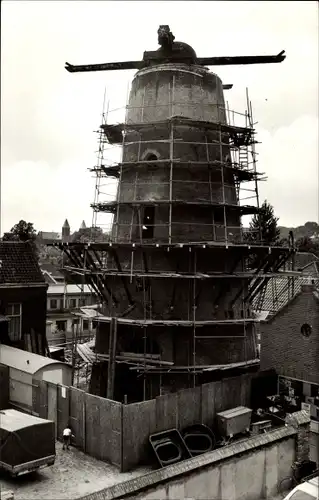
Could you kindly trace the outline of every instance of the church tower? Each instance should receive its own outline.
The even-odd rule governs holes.
[[[66,219],[62,227],[62,242],[64,243],[69,242],[70,238],[70,226],[67,219]]]

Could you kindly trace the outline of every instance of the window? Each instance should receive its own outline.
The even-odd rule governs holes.
[[[224,225],[224,213],[222,209],[216,208],[214,211],[214,221],[216,225]]]
[[[58,331],[65,332],[66,330],[66,325],[67,323],[68,322],[60,320],[62,321],[56,321],[56,326]]]
[[[84,296],[84,298],[80,298],[79,300],[80,306],[85,306],[87,304],[87,300]]]
[[[57,304],[57,299],[51,299],[50,302],[50,309],[57,309],[58,305]]]
[[[147,161],[155,161],[159,158],[154,154],[148,154],[145,159]]]
[[[153,238],[154,234],[154,227],[155,211],[155,207],[152,206],[144,208],[144,213],[142,231],[142,238],[144,239],[148,239]]]
[[[83,330],[89,330],[89,321],[87,320],[83,320]]]
[[[145,161],[154,161],[158,160],[160,155],[158,154],[156,150],[148,149],[147,149],[142,156],[142,160]]]
[[[310,337],[312,330],[312,326],[306,323],[301,326],[301,332],[303,336],[307,338]]]
[[[22,313],[22,305],[19,303],[8,304],[6,311],[6,317],[10,318],[8,328],[8,332],[10,340],[14,342],[21,340]]]
[[[76,308],[77,306],[77,300],[73,298],[74,299],[70,299],[69,302],[70,308]]]

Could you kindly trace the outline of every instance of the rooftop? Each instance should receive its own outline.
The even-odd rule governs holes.
[[[319,259],[314,254],[306,252],[297,252],[294,257],[295,261],[295,270],[303,272],[300,276],[292,277],[272,277],[268,282],[265,288],[254,300],[254,305],[257,310],[261,309],[263,311],[267,311],[271,314],[275,314],[284,307],[293,298],[300,293],[302,285],[313,283],[318,289],[319,285]],[[291,267],[291,262],[288,262],[288,267]]]
[[[38,233],[38,237],[44,240],[56,240],[61,239],[61,238],[60,234],[56,232],[51,232],[41,231]]]
[[[88,285],[84,285],[83,287],[83,291],[82,292],[82,287],[81,285],[71,284],[66,285],[60,284],[54,285],[56,284],[50,284],[48,288],[47,294],[50,295],[64,295],[62,294],[71,295],[84,293],[86,294],[93,293]]]
[[[314,254],[310,252],[296,252],[295,257],[295,270],[304,270],[310,268],[309,270],[311,273],[313,272],[318,274],[319,277],[319,258]]]
[[[9,432],[13,432],[23,428],[30,427],[36,425],[46,424],[49,421],[41,418],[40,418],[27,414],[21,412],[13,409],[6,409],[0,411],[0,419],[1,429],[5,430]]]
[[[0,343],[0,363],[4,365],[24,372],[33,375],[43,368],[47,366],[54,365],[60,365],[69,366],[64,363],[54,360],[50,358],[31,353],[30,352],[11,347]]]
[[[7,241],[0,241],[0,285],[8,284],[7,285],[41,284],[45,285],[45,281],[40,269],[35,251],[29,242]]]

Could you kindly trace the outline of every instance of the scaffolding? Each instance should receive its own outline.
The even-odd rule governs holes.
[[[218,114],[227,113],[229,124],[200,121],[180,116],[176,116],[157,122],[106,124],[100,125],[105,137],[100,140],[100,150],[120,146],[123,152],[128,148],[134,148],[137,152],[136,159],[109,164],[101,163],[93,169],[98,179],[118,179],[117,196],[104,202],[97,195],[92,205],[94,214],[109,213],[114,217],[111,241],[118,242],[127,240],[127,232],[130,236],[130,241],[145,240],[143,233],[143,218],[141,212],[142,206],[161,207],[167,212],[165,220],[148,225],[159,241],[171,244],[179,240],[174,233],[186,232],[193,224],[174,218],[174,209],[179,206],[188,207],[213,207],[221,210],[222,219],[199,224],[202,230],[202,239],[239,243],[247,240],[247,232],[240,223],[236,226],[227,221],[230,212],[238,211],[240,215],[251,215],[257,213],[259,208],[258,181],[265,180],[264,174],[256,170],[255,131],[253,125],[251,104],[247,94],[247,103],[249,111],[241,114],[213,104],[204,105],[210,110],[213,106],[217,107]],[[205,160],[182,161],[175,152],[186,146],[195,147],[205,151]],[[186,125],[194,128],[205,135],[205,142],[184,140],[175,132],[179,127]],[[151,160],[140,157],[142,146],[149,145],[158,145],[166,152],[164,157]],[[143,179],[144,175],[140,176],[139,171],[145,171],[145,167],[149,168],[156,167],[167,173],[165,181]],[[160,131],[161,139],[141,140],[141,133],[148,129]],[[121,211],[128,209],[132,212],[130,222],[120,222]],[[237,126],[233,123],[237,115],[244,120],[243,126]],[[134,180],[127,177],[133,168],[135,175]],[[187,180],[182,178],[186,169],[191,179]],[[194,178],[199,171],[206,180]],[[153,191],[156,195],[147,199],[147,194]],[[138,136],[136,140],[127,140],[133,135]],[[255,234],[254,240],[264,244]],[[232,182],[226,182],[230,174]],[[248,183],[254,187],[244,187]],[[179,196],[182,190],[185,196]],[[225,151],[229,152],[225,159]],[[121,238],[121,232],[126,236]],[[212,132],[216,138],[212,139]]]
[[[266,245],[259,230],[248,235],[241,223],[241,216],[259,213],[258,181],[265,179],[264,174],[257,171],[256,142],[251,102],[246,91],[247,109],[243,115],[212,103],[205,105],[210,110],[217,107],[217,117],[227,116],[229,123],[203,121],[174,115],[174,104],[181,108],[183,103],[171,103],[171,117],[155,122],[108,124],[104,112],[99,135],[99,153],[97,165],[92,169],[96,176],[95,198],[93,204],[93,226],[97,224],[97,213],[109,213],[114,218],[109,242],[58,244],[68,258],[68,271],[82,276],[83,280],[107,307],[108,313],[95,318],[97,322],[109,324],[110,337],[109,354],[82,352],[88,363],[108,361],[108,386],[107,397],[113,398],[115,363],[127,363],[132,371],[138,371],[143,375],[145,400],[147,377],[152,375],[187,374],[192,378],[192,386],[196,385],[198,375],[208,371],[224,370],[257,364],[259,360],[247,356],[247,332],[256,322],[253,306],[269,279],[295,276],[294,271],[281,271],[283,264],[295,251],[293,247],[279,247]],[[148,351],[149,328],[164,332],[169,327],[184,328],[191,332],[192,349],[187,365],[175,365]],[[243,342],[244,361],[215,365],[196,364],[197,343],[206,340],[230,340]],[[117,353],[118,328],[141,328],[143,343],[143,353]],[[218,294],[212,298],[211,308],[215,311],[212,318],[203,320],[198,312],[202,287],[208,282],[217,282]],[[211,206],[212,220],[208,222],[177,220],[174,211],[179,207],[195,210]],[[172,293],[159,319],[153,294],[160,279],[172,283]],[[188,292],[187,317],[174,317],[176,283],[182,282]],[[101,199],[103,178],[107,184],[109,178],[118,181],[117,197],[106,201]],[[166,220],[152,221],[146,224],[142,212],[147,207],[165,208]],[[228,260],[224,270],[204,270],[202,263],[204,253],[212,258]],[[200,148],[203,159],[187,161],[179,158],[178,152],[184,147]],[[196,141],[185,140],[178,131],[184,125],[204,135],[204,140]],[[139,173],[156,166],[166,176],[165,181],[147,180]],[[145,145],[159,145],[163,154],[155,159],[145,157],[140,153]],[[122,148],[121,162],[105,162],[105,151],[115,146]],[[225,298],[234,282],[237,290],[221,314],[218,309],[221,300]],[[163,259],[161,268],[153,267],[151,255],[158,254],[163,256],[168,253],[172,259]],[[160,138],[141,140],[141,133],[159,131]],[[195,226],[198,232],[194,239],[188,237],[188,229]],[[180,261],[188,261],[188,271],[178,269]],[[122,222],[122,210],[130,213],[129,222]],[[136,153],[131,161],[124,153],[130,149]],[[249,258],[254,255],[255,268],[249,268]],[[239,218],[238,225],[231,224],[232,214]],[[135,290],[142,292],[142,300],[135,297]],[[191,105],[205,107],[202,103],[187,103],[187,108]],[[238,115],[243,122],[235,126],[235,119]],[[196,174],[200,172],[205,179],[197,180]],[[220,327],[226,325],[227,333],[222,334]],[[189,173],[190,179],[182,179],[185,172]],[[253,332],[250,338],[258,348]],[[132,171],[135,175],[133,180],[128,177]],[[219,219],[215,221],[215,215],[219,209]],[[123,251],[127,259],[123,266]],[[139,308],[143,311],[136,317],[136,312]],[[120,289],[124,291],[125,301],[121,295]],[[120,306],[126,304],[125,310]]]

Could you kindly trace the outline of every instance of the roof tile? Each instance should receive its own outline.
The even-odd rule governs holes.
[[[39,266],[37,257],[33,247],[29,242],[5,241],[0,241],[0,284],[14,284],[45,283],[45,281]]]

